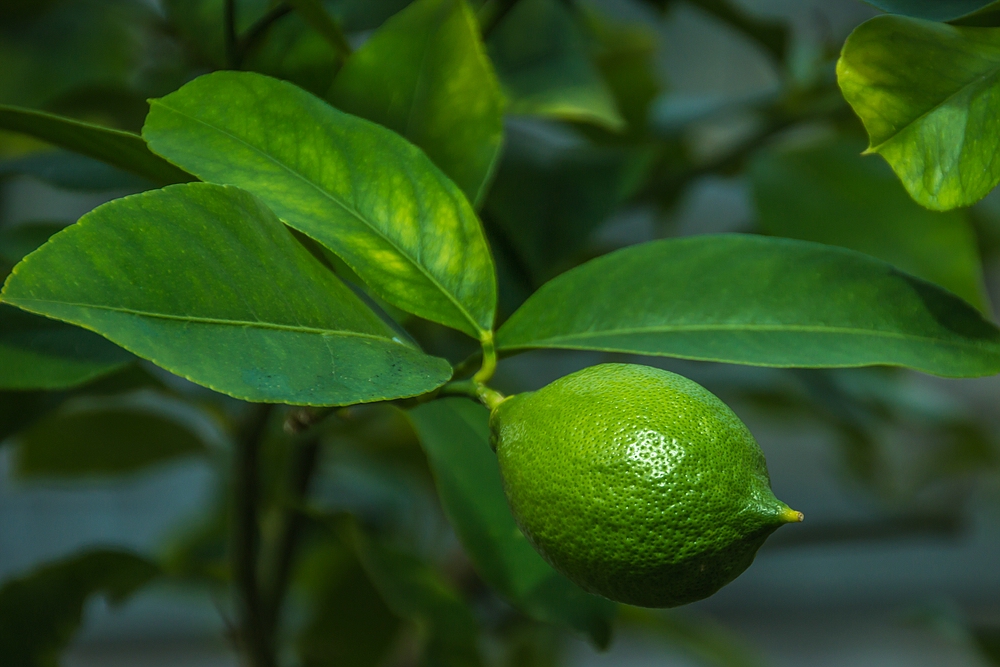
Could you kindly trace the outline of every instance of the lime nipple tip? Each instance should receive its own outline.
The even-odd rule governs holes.
[[[802,512],[796,511],[787,507],[780,512],[780,517],[784,523],[795,523],[804,521],[804,516]]]

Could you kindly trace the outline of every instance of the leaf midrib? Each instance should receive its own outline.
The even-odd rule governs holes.
[[[81,308],[103,310],[150,318],[201,324],[206,324],[222,326],[247,327],[328,336],[333,335],[371,339],[406,346],[389,337],[347,330],[327,329],[297,325],[289,325],[271,322],[190,316],[169,314],[100,304],[92,304],[46,299],[37,299],[17,297],[7,297],[3,301],[12,305],[50,304]],[[42,311],[32,311],[41,314],[47,314]]]
[[[296,178],[310,186],[323,196],[354,217],[366,227],[375,233],[393,248],[448,299],[463,317],[472,325],[473,329],[481,334],[483,330],[471,315],[453,295],[430,273],[418,262],[408,254],[392,239],[371,223],[356,210],[328,193],[322,186],[250,143],[226,130],[183,112],[166,104],[161,99],[151,102],[161,107],[200,124],[214,131],[218,132],[247,147],[262,157],[278,166]],[[356,266],[351,268],[357,270]]]
[[[926,342],[942,345],[980,349],[974,343],[937,338],[897,332],[846,327],[838,327],[811,325],[783,325],[707,324],[705,325],[677,325],[627,328],[582,332],[536,339],[530,342],[518,343],[510,346],[500,343],[500,349],[511,349],[536,346],[547,343],[567,342],[620,335],[662,333],[728,331],[771,332],[831,333],[881,338],[888,338]]]

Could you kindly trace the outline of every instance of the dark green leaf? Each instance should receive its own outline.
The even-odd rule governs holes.
[[[345,30],[351,32],[372,30],[377,28],[386,20],[409,5],[412,0],[326,0],[324,4],[338,20]]]
[[[396,338],[396,334],[300,245],[262,202],[235,187],[188,183],[129,197],[101,206],[55,237],[15,268],[2,293],[3,300],[25,309],[92,329],[158,365],[198,383],[245,400],[313,405],[347,404],[424,394],[450,377],[449,365]]]
[[[361,563],[388,606],[396,615],[415,622],[426,629],[423,659],[420,664],[425,667],[475,667],[483,664],[477,644],[479,632],[475,617],[456,591],[433,569],[414,555],[366,536],[356,529],[351,531]]]
[[[194,180],[191,176],[150,152],[142,138],[137,135],[34,110],[0,104],[0,129],[24,133],[57,146],[109,164],[147,179],[157,184],[181,183]]]
[[[73,387],[118,370],[135,359],[131,354],[93,333],[65,323],[30,314],[0,303],[0,389],[57,389]]]
[[[93,550],[47,564],[27,574],[7,581],[0,590],[0,653],[5,667],[58,667],[60,655],[74,635],[81,622],[84,605],[91,596],[100,594],[117,604],[123,602],[157,575],[160,568],[143,558],[123,551]]]
[[[70,325],[27,313],[6,305],[0,305],[0,389],[58,389],[76,386],[119,369],[134,359],[130,354],[93,333]],[[62,229],[63,225],[36,223],[0,229],[0,275],[5,277],[10,268],[26,255],[44,243],[53,234]]]
[[[49,106],[83,90],[121,88],[136,84],[143,78],[138,69],[152,65],[152,53],[146,50],[153,41],[149,32],[156,20],[156,11],[148,3],[99,0],[41,1],[32,2],[34,11],[20,12],[0,20],[0,103],[39,107]],[[4,9],[12,0],[3,0]]]
[[[793,151],[768,151],[752,163],[750,171],[761,227],[770,234],[849,248],[881,259],[907,272],[944,287],[981,309],[985,309],[982,270],[974,233],[964,212],[955,211],[944,213],[929,211],[914,203],[888,167],[880,161],[864,159],[856,142],[842,140]]]
[[[0,444],[44,414],[58,406],[63,397],[55,392],[0,391]]]
[[[300,14],[307,24],[317,32],[339,53],[345,56],[351,52],[351,48],[346,39],[340,27],[327,11],[320,0],[288,0],[289,4]]]
[[[506,502],[496,458],[489,446],[488,412],[481,406],[463,398],[448,398],[427,403],[408,412],[433,469],[439,495],[450,520],[482,577],[502,595],[526,613],[539,620],[566,624],[588,634],[597,645],[606,646],[610,637],[610,623],[617,609],[615,604],[587,593],[551,568],[529,544],[516,525]]]
[[[627,248],[591,261],[550,281],[531,297],[498,331],[498,345],[506,352],[536,348],[589,349],[782,367],[849,367],[871,365],[904,366],[943,376],[979,376],[1000,373],[1000,331],[969,305],[936,286],[902,272],[878,260],[844,249],[799,241],[732,234],[657,241]]]
[[[1000,116],[995,112],[1000,100],[1000,29],[964,28],[897,16],[879,16],[857,27],[845,43],[837,68],[838,80],[845,98],[864,123],[870,138],[869,152],[878,153],[888,161],[912,197],[922,205],[938,211],[972,204],[983,197],[1000,181],[1000,161],[995,160],[996,146],[1000,139]]]
[[[325,95],[329,89],[342,58],[322,34],[309,25],[308,17],[299,12],[292,12],[269,26],[247,50],[242,68],[289,81],[317,95]]]
[[[492,260],[480,225],[466,198],[419,149],[379,125],[341,112],[288,83],[250,73],[220,72],[199,78],[169,96],[154,101],[143,133],[154,150],[208,181],[238,185],[261,197],[285,222],[333,250],[384,300],[406,311],[479,337],[492,326],[496,304],[496,283]]]
[[[64,228],[66,224],[56,223],[35,222],[22,224],[10,227],[0,227],[0,276],[5,278],[11,268],[26,255],[35,250],[48,240],[51,236]]]
[[[952,21],[977,12],[992,5],[998,4],[991,0],[864,0],[869,4],[891,13],[908,15],[917,18],[935,21]]]
[[[512,114],[535,115],[593,123],[614,130],[622,129],[625,123],[615,105],[614,97],[590,59],[587,41],[569,8],[558,0],[521,0],[498,25],[488,42],[489,51],[509,100],[507,112]]]
[[[131,190],[145,190],[156,186],[151,181],[121,170],[103,162],[67,151],[56,150],[33,153],[22,157],[0,161],[0,177],[18,175],[30,176],[59,188],[83,191],[101,191],[114,189]]]
[[[329,99],[340,109],[376,122],[397,132],[421,148],[465,193],[470,201],[479,201],[503,140],[502,110],[503,100],[495,75],[480,40],[478,23],[464,0],[418,0],[385,23],[348,61],[335,80]]]
[[[204,454],[207,448],[200,435],[187,424],[161,410],[138,406],[108,405],[58,411],[17,435],[16,473],[22,477],[48,477],[85,476],[127,473],[174,459]]]
[[[637,175],[647,162],[639,151],[613,147],[596,147],[578,138],[521,123],[509,123],[508,140],[495,182],[485,203],[485,209],[490,221],[499,227],[537,284],[560,272],[585,245],[594,229],[607,219],[627,194]]]
[[[646,129],[650,106],[664,89],[657,70],[656,63],[658,47],[658,35],[650,25],[643,22],[625,23],[600,15],[593,15],[589,23],[598,44],[595,55],[595,63],[612,92],[618,109],[626,121],[632,134],[641,134]]]
[[[296,641],[296,648],[303,667],[367,667],[383,663],[400,628],[400,621],[385,604],[352,550],[339,545],[323,545],[308,557],[306,571],[298,578],[304,593],[311,600],[307,620]]]

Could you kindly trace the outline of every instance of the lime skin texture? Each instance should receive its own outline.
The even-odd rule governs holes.
[[[521,531],[551,565],[584,589],[616,601],[646,607],[672,607],[697,601],[713,594],[748,568],[765,539],[782,524],[801,521],[803,517],[773,496],[763,453],[745,425],[723,402],[695,382],[664,370],[633,364],[601,364],[568,375],[539,390],[508,397],[491,412],[491,434],[510,507]]]

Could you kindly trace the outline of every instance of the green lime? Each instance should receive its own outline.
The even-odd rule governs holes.
[[[523,533],[550,564],[586,590],[620,602],[649,607],[669,607],[688,603],[710,596],[745,570],[766,538],[780,526],[803,518],[773,496],[763,453],[745,425],[724,403],[697,383],[670,372],[641,365],[605,364],[587,368],[556,381],[538,391],[516,395],[504,400],[491,413],[491,432],[510,507]]]

